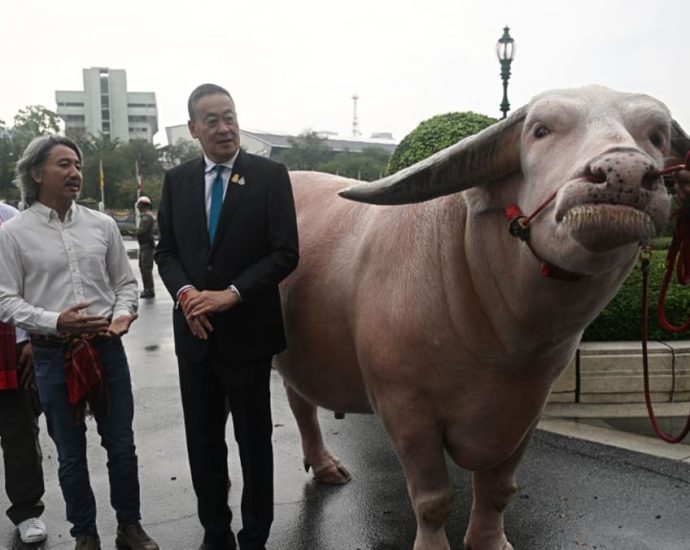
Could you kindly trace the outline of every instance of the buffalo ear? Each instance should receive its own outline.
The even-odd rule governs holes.
[[[520,140],[527,107],[523,106],[515,111],[508,117],[472,136],[468,137],[401,171],[376,181],[358,184],[344,190],[339,193],[344,198],[365,203],[393,205],[420,202],[461,191],[471,187],[496,181],[520,170]]]
[[[669,159],[667,159],[667,165],[671,165],[683,163],[690,148],[690,138],[677,121],[673,120],[671,132],[671,155]]]

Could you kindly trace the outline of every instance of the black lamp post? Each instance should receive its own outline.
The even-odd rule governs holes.
[[[496,48],[497,55],[501,66],[501,76],[503,83],[503,98],[499,109],[504,113],[502,118],[506,118],[508,112],[510,108],[507,96],[507,91],[508,81],[510,77],[510,69],[511,63],[514,57],[515,50],[514,41],[509,32],[509,27],[505,26],[503,34],[497,43]]]

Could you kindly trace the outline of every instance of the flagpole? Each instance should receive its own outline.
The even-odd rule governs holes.
[[[140,220],[141,216],[138,207],[138,201],[141,195],[141,191],[142,185],[141,175],[139,171],[138,161],[135,160],[135,174],[136,186],[137,190],[136,197],[137,197],[134,208],[135,214],[135,225],[138,229],[140,225]]]
[[[141,191],[142,185],[141,175],[139,171],[138,161],[135,160],[135,173],[137,192],[137,201],[141,195]]]
[[[104,175],[102,159],[99,159],[99,177],[100,193],[101,199],[99,203],[99,211],[103,213],[105,209],[104,194]]]

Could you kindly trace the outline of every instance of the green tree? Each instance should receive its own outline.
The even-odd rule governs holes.
[[[29,142],[36,136],[58,132],[60,128],[60,119],[57,114],[39,105],[33,105],[20,110],[14,117],[14,126],[10,128],[6,127],[4,121],[0,121],[0,199],[19,200],[19,192],[12,183],[16,173],[16,163]]]
[[[119,181],[121,192],[112,198],[113,202],[122,208],[132,206],[136,198],[136,170],[137,164],[142,180],[142,193],[152,199],[157,205],[160,194],[164,170],[162,163],[164,157],[163,149],[145,140],[132,140],[120,149],[118,158],[122,165],[125,175],[123,179]]]
[[[327,143],[327,139],[319,136],[316,132],[310,131],[306,131],[295,138],[288,138],[291,148],[286,150],[274,158],[283,163],[291,170],[318,170],[320,166],[327,162],[333,157],[333,151]]]
[[[161,162],[164,154],[164,149],[153,144],[145,140],[138,139],[132,140],[121,148],[120,153],[122,160],[129,169],[131,178],[134,182],[136,170],[134,165],[137,164],[142,177],[149,176],[162,177],[164,170]]]
[[[173,145],[169,145],[161,150],[165,165],[169,167],[172,167],[181,163],[200,157],[202,153],[201,149],[196,141],[180,139]]]
[[[79,145],[85,155],[99,155],[116,150],[123,144],[119,139],[120,138],[111,139],[111,137],[100,132],[98,135],[89,134],[78,140]]]
[[[391,174],[422,160],[443,149],[465,138],[474,134],[495,123],[496,119],[488,116],[468,111],[466,112],[453,112],[432,117],[422,122],[409,134],[399,144],[391,157],[387,169],[387,173]]]
[[[50,133],[59,133],[61,120],[59,116],[54,112],[40,105],[33,105],[20,110],[14,117],[14,126],[12,130],[12,140],[16,149],[21,153],[32,139],[38,136]]]
[[[0,199],[10,200],[14,201],[19,199],[19,192],[12,182],[15,175],[15,166],[16,162],[14,149],[12,143],[10,130],[5,127],[4,121],[0,121]]]
[[[84,156],[82,165],[83,185],[80,199],[98,203],[101,199],[100,186],[100,170],[102,165],[104,177],[104,193],[105,203],[109,208],[112,203],[113,196],[111,196],[115,188],[114,184],[121,180],[125,175],[119,161],[119,153],[123,143],[118,139],[112,139],[108,136],[101,133],[97,136],[87,135],[78,142]]]
[[[102,162],[104,178],[104,199],[107,208],[131,208],[136,199],[136,164],[143,179],[143,192],[150,196],[160,194],[155,190],[160,187],[164,170],[161,161],[163,157],[162,149],[145,140],[135,140],[125,143],[102,135],[96,136],[89,135],[79,142],[84,154],[83,172],[84,180],[81,199],[93,199],[100,202],[100,167]]]
[[[382,148],[374,147],[366,147],[359,153],[347,151],[336,153],[333,158],[318,166],[318,170],[364,181],[372,181],[381,177],[385,174],[387,164],[390,157],[390,153]]]

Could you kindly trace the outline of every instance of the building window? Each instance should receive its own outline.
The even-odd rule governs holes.
[[[103,122],[102,126],[102,130],[104,134],[109,134],[110,132],[110,123],[108,122]]]
[[[102,120],[107,121],[111,120],[110,119],[110,116],[109,109],[102,109],[101,112],[101,116]]]
[[[65,127],[65,135],[77,141],[78,141],[85,137],[86,132],[84,127]]]
[[[102,95],[101,98],[101,107],[104,108],[108,108],[109,106],[109,96],[107,95]]]
[[[108,75],[106,74],[101,74],[100,81],[100,88],[101,94],[105,94],[107,95],[109,91],[108,80]]]

